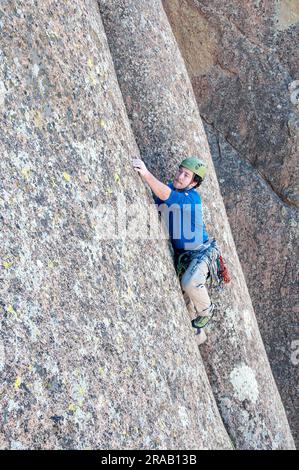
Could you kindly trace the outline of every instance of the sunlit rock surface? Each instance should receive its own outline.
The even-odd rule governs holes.
[[[298,209],[299,116],[298,109],[299,77],[299,2],[290,0],[262,2],[239,1],[164,0],[163,3],[188,70],[207,134],[218,178],[236,245],[273,373],[286,409],[293,433],[299,444],[298,362],[294,357],[299,338],[297,285]]]
[[[129,118],[142,156],[156,176],[169,179],[182,158],[190,154],[199,154],[208,164],[209,174],[201,190],[209,234],[217,238],[227,259],[233,278],[231,284],[221,296],[213,295],[219,307],[215,319],[208,328],[209,341],[201,349],[213,391],[226,427],[236,448],[276,449],[293,447],[293,443],[285,414],[268,362],[256,322],[251,302],[236,252],[205,135],[187,73],[169,24],[160,1],[98,0],[106,33]]]
[[[1,245],[0,273],[1,279],[0,401],[1,421],[0,447],[7,449],[133,448],[166,449],[231,448],[231,443],[223,426],[191,329],[166,242],[157,244],[156,240],[134,240],[134,218],[145,220],[145,212],[152,201],[131,166],[131,155],[139,155],[120,94],[96,0],[61,2],[46,0],[39,3],[32,1],[2,1],[0,9],[1,47],[0,58],[0,120],[1,159],[0,163]],[[128,204],[135,203],[135,215],[130,211],[131,238],[122,238],[124,201]],[[112,239],[117,220],[119,239]]]

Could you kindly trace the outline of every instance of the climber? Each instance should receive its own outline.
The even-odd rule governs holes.
[[[201,185],[206,173],[206,165],[196,157],[190,157],[184,159],[180,164],[173,181],[166,184],[159,181],[147,168],[141,159],[133,159],[133,167],[149,185],[154,194],[159,213],[168,215],[166,223],[173,249],[176,270],[180,280],[184,298],[195,332],[196,341],[198,345],[206,341],[206,335],[203,329],[213,315],[214,306],[211,302],[206,285],[207,278],[210,278],[210,285],[220,284],[219,269],[219,261],[220,253],[214,240],[210,241],[203,221],[201,197],[195,189]]]

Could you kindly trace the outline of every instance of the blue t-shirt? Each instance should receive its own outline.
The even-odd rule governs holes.
[[[173,248],[181,250],[197,250],[202,244],[208,240],[208,235],[203,221],[201,197],[194,188],[182,191],[176,190],[171,182],[166,184],[171,190],[169,198],[164,201],[155,196],[155,202],[158,206],[159,211],[166,224]]]

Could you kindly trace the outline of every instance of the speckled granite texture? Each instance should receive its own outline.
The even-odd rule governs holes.
[[[218,239],[232,272],[232,283],[221,296],[213,296],[218,305],[218,313],[208,329],[209,341],[201,349],[211,385],[223,419],[231,439],[237,448],[266,449],[291,448],[293,443],[284,409],[273,378],[258,328],[248,292],[231,233],[204,131],[190,82],[182,58],[160,1],[98,0],[106,33],[129,118],[142,156],[157,177],[169,178],[183,157],[190,154],[199,154],[208,163],[209,174],[201,190],[209,234]]]
[[[272,370],[286,410],[295,441],[299,444],[298,362],[296,358],[299,334],[298,313],[298,227],[299,97],[299,1],[285,0],[262,2],[206,0],[164,0],[163,3],[185,62],[208,137],[212,155],[235,242]]]
[[[223,425],[196,345],[192,338],[191,328],[166,244],[145,240],[102,240],[112,218],[108,204],[116,208],[116,196],[121,195],[137,205],[137,212],[142,215],[152,199],[132,168],[130,160],[138,152],[122,100],[96,2],[91,0],[66,1],[1,1],[0,14],[1,41],[0,62],[0,139],[1,143],[0,180],[1,227],[0,298],[1,339],[0,344],[0,392],[1,422],[0,447],[7,449],[70,449],[95,448],[128,449],[132,448],[163,449],[230,448],[231,444]]]

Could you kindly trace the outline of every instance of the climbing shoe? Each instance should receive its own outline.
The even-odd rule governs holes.
[[[207,316],[200,315],[191,321],[192,326],[195,328],[202,328],[206,326],[209,321],[210,321],[214,314],[214,310],[215,306],[216,305],[212,304],[205,310],[208,310],[209,315]]]
[[[210,319],[210,317],[206,316],[198,316],[196,319],[192,320],[192,327],[197,328],[204,328],[202,327],[206,326]]]

